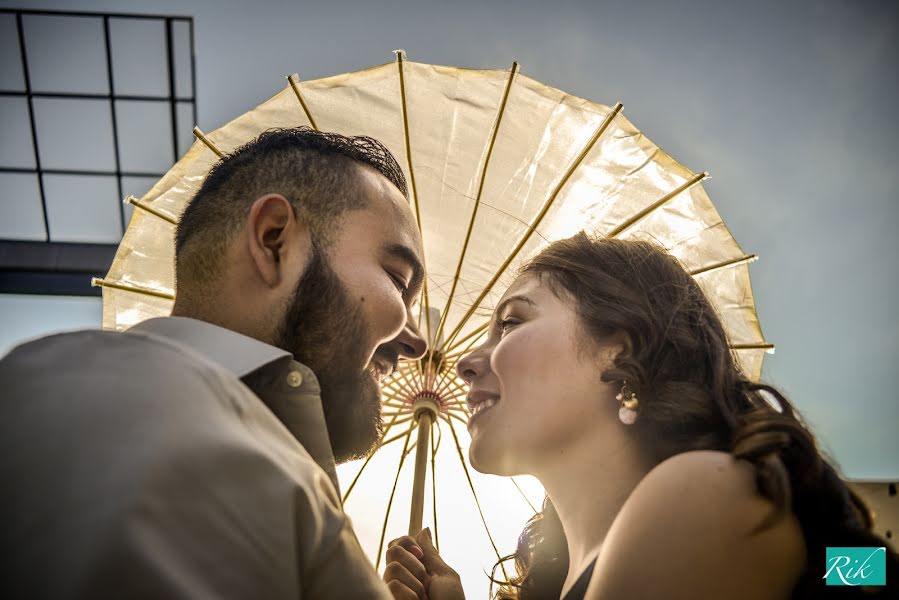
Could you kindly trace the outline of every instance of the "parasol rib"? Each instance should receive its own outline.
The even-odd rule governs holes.
[[[384,441],[382,445],[386,445],[406,435],[404,432],[395,436]],[[412,425],[412,429],[415,429],[417,427],[418,423],[416,420]],[[407,422],[411,419],[405,419],[401,422]]]
[[[405,435],[406,435],[405,445],[400,458],[396,476],[386,510],[379,543],[378,548],[378,552],[375,566],[376,570],[379,568],[381,558],[383,551],[383,546],[390,513],[395,495],[401,471],[407,455],[408,444],[415,426],[413,424]]]
[[[451,374],[455,373],[456,368],[462,356],[466,355],[473,345],[479,340],[481,335],[488,327],[490,321],[487,321],[470,334],[461,342],[454,347],[457,347],[470,338],[472,339],[465,348],[458,353],[459,359],[455,360],[452,364],[447,366],[438,383],[437,389],[445,389],[449,392],[464,386],[460,386],[455,378],[451,378],[447,384],[446,388],[443,388],[444,383]],[[452,384],[457,387],[451,388]]]
[[[435,340],[439,339],[445,325],[447,316],[452,305],[461,272],[466,256],[471,236],[481,202],[487,173],[509,97],[515,77],[521,68],[517,62],[513,62],[500,104],[488,147],[483,167],[480,175],[478,189],[459,258],[445,306],[440,318],[434,338]],[[434,350],[433,345],[430,352],[432,358]]]
[[[445,414],[449,417],[453,418],[463,424],[467,427],[468,421],[464,419],[458,414],[455,413],[460,409],[448,409]],[[469,416],[465,413],[461,413],[466,415],[467,418]]]
[[[456,372],[458,365],[461,361],[461,359],[448,364],[436,387],[437,390],[444,394],[451,394],[466,387],[464,383],[460,383],[457,377],[453,376]]]
[[[751,350],[755,349],[764,350],[775,350],[775,345],[768,343],[759,343],[757,344],[741,344],[729,345],[730,349],[735,350]]]
[[[470,339],[479,335],[483,333],[489,326],[489,321],[485,321],[484,323],[467,335],[461,340],[456,342],[451,346],[447,348],[448,352],[454,351],[461,346]]]
[[[177,225],[178,221],[173,217],[154,208],[148,204],[144,203],[132,195],[128,195],[124,200],[125,203],[130,204],[141,210],[159,218],[172,224],[173,225]]]
[[[91,287],[99,287],[108,288],[131,292],[168,300],[174,300],[175,296],[172,294],[151,289],[120,281],[115,281],[98,278],[91,278]]]
[[[759,258],[755,255],[749,255],[740,258],[722,262],[709,266],[696,269],[689,272],[691,276],[697,276],[706,273],[722,269],[736,266],[753,262]]]
[[[424,245],[423,233],[417,188],[411,152],[410,130],[408,120],[407,101],[404,72],[405,51],[397,49],[396,54],[399,77],[402,114],[403,120],[405,148],[416,218],[417,225]],[[428,280],[426,276],[423,283],[424,309],[427,333],[426,340],[429,346],[433,345],[431,339],[431,326]],[[422,263],[426,274],[427,270],[426,264]],[[422,376],[421,369],[419,361],[419,369]],[[422,256],[423,262],[426,257]],[[424,385],[424,379],[421,384]]]
[[[660,208],[672,199],[710,176],[706,171],[695,175],[673,191],[667,194],[651,205],[645,208],[622,223],[605,236],[611,238],[617,237],[621,233]]]
[[[212,141],[208,139],[205,135],[199,128],[195,126],[192,131],[195,137],[203,143],[221,159],[224,158],[224,154],[215,146]]]
[[[288,76],[287,78],[305,114],[313,129],[318,131],[319,129],[311,113],[299,87],[300,82],[298,73],[295,73]]]
[[[534,512],[536,514],[539,512],[530,501],[521,489],[518,484],[513,477],[509,477],[509,478],[515,487],[524,499],[528,505]]]
[[[597,129],[592,137],[569,167],[546,201],[538,214],[529,226],[522,238],[491,279],[450,335],[446,345],[450,347],[455,338],[493,288],[496,283],[517,255],[522,250],[549,210],[572,175],[586,157],[614,119],[621,111],[623,106],[619,101],[612,109]]]
[[[379,442],[376,449],[372,451],[366,459],[345,493],[342,499],[342,504],[345,504],[349,496],[363,472],[378,450],[384,447],[392,441],[392,438],[391,440]],[[399,413],[397,413],[391,421],[385,428],[382,438],[390,429],[395,424]]]
[[[417,392],[416,385],[416,381],[413,374],[407,371],[397,371],[399,377],[390,383],[395,384],[396,388],[394,388],[399,393],[404,393],[410,397],[414,396]]]
[[[466,463],[459,440],[452,423],[449,419],[446,419],[455,442],[456,449],[465,474],[486,533],[496,555],[498,561],[502,560],[486,521]],[[503,565],[501,564],[504,576],[508,579],[508,575]]]

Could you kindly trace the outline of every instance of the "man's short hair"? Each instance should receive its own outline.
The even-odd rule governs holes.
[[[291,203],[298,218],[303,217],[309,225],[313,241],[318,248],[326,248],[342,212],[366,207],[368,197],[360,191],[359,166],[364,165],[375,169],[390,181],[408,199],[405,177],[397,161],[385,146],[374,138],[321,132],[305,127],[270,130],[226,156],[212,168],[199,190],[183,212],[176,230],[175,249],[177,281],[206,284],[218,275],[223,256],[233,236],[243,225],[251,206],[256,199],[268,193],[280,193]]]

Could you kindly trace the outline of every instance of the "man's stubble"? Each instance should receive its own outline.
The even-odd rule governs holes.
[[[297,360],[312,369],[319,381],[325,419],[336,463],[340,463],[367,455],[380,438],[382,431],[380,396],[377,384],[366,369],[369,358],[364,341],[369,337],[360,305],[355,302],[328,262],[325,252],[313,246],[313,252],[308,265],[299,282],[282,321],[276,345],[292,353]]]

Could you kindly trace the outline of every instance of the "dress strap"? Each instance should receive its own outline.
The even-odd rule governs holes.
[[[589,583],[592,577],[596,562],[596,558],[594,558],[575,583],[569,590],[562,600],[583,600]]]

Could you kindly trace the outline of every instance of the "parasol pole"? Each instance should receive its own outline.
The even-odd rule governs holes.
[[[413,404],[414,417],[418,424],[418,436],[415,461],[409,530],[408,535],[415,536],[422,529],[425,485],[426,480],[431,428],[436,419],[439,408],[438,399],[435,394],[425,392],[418,395]]]

